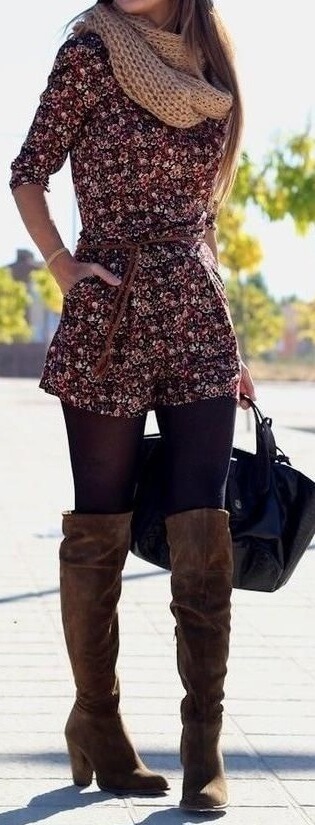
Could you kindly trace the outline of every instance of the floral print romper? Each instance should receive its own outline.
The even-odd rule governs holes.
[[[69,38],[59,51],[31,127],[19,155],[12,163],[11,187],[30,183],[42,185],[48,192],[49,176],[61,169],[69,152],[75,191],[82,223],[82,229],[75,254],[77,260],[98,262],[122,279],[119,287],[110,286],[96,276],[82,277],[65,297],[59,325],[48,350],[40,385],[46,392],[56,395],[64,402],[97,413],[128,417],[141,415],[159,405],[176,405],[219,396],[239,397],[240,357],[225,290],[212,254],[204,239],[206,225],[211,225],[211,215],[206,213],[226,133],[226,120],[207,119],[190,129],[174,128],[162,122],[127,96],[114,77],[106,48],[97,34],[89,33]],[[96,370],[106,348],[110,350],[106,369],[101,373]]]

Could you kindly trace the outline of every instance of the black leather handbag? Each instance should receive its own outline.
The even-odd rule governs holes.
[[[272,419],[264,417],[256,405],[246,396],[255,417],[256,439],[256,454],[237,448],[233,448],[227,483],[225,507],[230,512],[230,526],[233,547],[234,569],[233,587],[241,589],[271,592],[276,591],[288,581],[315,533],[315,482],[291,466],[290,460],[276,444],[272,430]],[[170,560],[163,509],[163,480],[165,463],[164,442],[159,435],[145,436],[143,443],[143,457],[136,493],[132,527],[131,553],[166,570],[170,570]]]

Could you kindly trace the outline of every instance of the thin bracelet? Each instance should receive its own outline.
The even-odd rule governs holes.
[[[70,251],[65,247],[63,246],[58,249],[53,253],[51,255],[47,260],[46,258],[46,265],[49,269],[54,260],[60,255],[64,253]]]

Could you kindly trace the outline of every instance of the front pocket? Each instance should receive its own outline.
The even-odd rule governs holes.
[[[63,297],[64,300],[68,300],[78,288],[81,289],[86,282],[91,283],[95,282],[96,280],[100,280],[96,277],[98,276],[90,275],[85,275],[76,282],[73,285]]]

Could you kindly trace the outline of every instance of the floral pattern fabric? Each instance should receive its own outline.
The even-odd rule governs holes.
[[[181,404],[204,398],[219,396],[239,397],[240,358],[224,286],[211,252],[204,240],[205,227],[213,218],[207,209],[223,148],[227,121],[208,119],[187,130],[167,125],[126,96],[113,75],[106,49],[98,36],[91,33],[67,41],[60,49],[30,129],[19,155],[12,163],[11,187],[29,183],[39,184],[48,189],[50,176],[61,168],[69,152],[75,190],[83,226],[75,255],[81,261],[97,261],[124,279],[128,267],[129,251],[118,247],[125,240],[142,244],[136,275],[122,320],[114,338],[109,368],[104,379],[95,379],[95,366],[106,345],[110,317],[117,288],[108,285],[95,276],[82,278],[65,297],[59,325],[48,350],[40,386],[65,402],[94,412],[128,417],[141,414],[161,404]],[[172,234],[190,236],[193,242],[159,242],[159,237]],[[117,248],[106,250],[101,247],[104,242],[117,243]],[[146,240],[156,239],[156,244],[145,244]]]

